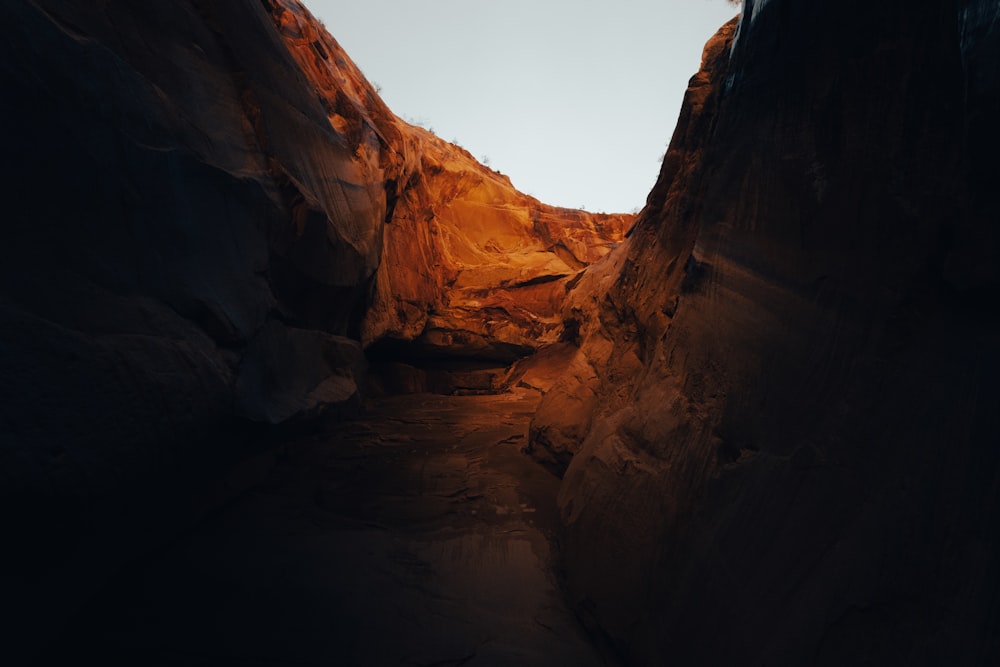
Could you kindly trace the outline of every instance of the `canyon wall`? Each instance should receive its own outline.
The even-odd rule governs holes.
[[[890,3],[773,1],[752,3],[708,43],[701,70],[692,80],[658,180],[627,242],[585,272],[570,295],[565,316],[580,333],[580,345],[569,371],[546,396],[532,424],[531,453],[564,476],[560,496],[567,584],[581,611],[635,664],[991,664],[1000,658],[1000,614],[997,607],[1000,509],[998,274],[998,204],[990,161],[998,152],[1000,12],[995,2]]]
[[[269,2],[270,10],[296,60],[316,88],[330,114],[330,124],[351,136],[371,131],[370,140],[382,170],[377,178],[386,194],[382,257],[359,335],[366,347],[381,341],[393,341],[385,347],[399,350],[399,343],[413,343],[408,354],[484,358],[510,362],[560,338],[562,328],[561,307],[568,279],[620,243],[634,216],[585,212],[548,206],[514,189],[508,177],[479,163],[466,150],[442,140],[426,130],[406,124],[390,113],[332,37],[297,2]]]
[[[239,423],[279,424],[357,409],[365,348],[385,340],[418,346],[412,355],[436,352],[508,363],[561,336],[561,307],[568,280],[620,241],[632,217],[550,208],[515,190],[507,178],[475,161],[467,152],[397,118],[322,26],[298,2],[186,1],[168,6],[41,0],[4,7],[5,24],[13,27],[3,47],[4,114],[12,171],[4,186],[10,206],[2,248],[3,418],[6,488],[46,488],[54,478],[76,491],[124,482],[136,465],[154,467],[175,448],[196,448]]]
[[[3,568],[5,595],[20,608],[25,630],[58,624],[58,618],[141,545],[139,535],[170,533],[161,522],[186,516],[202,502],[192,488],[258,449],[271,434],[327,423],[359,410],[369,371],[363,347],[377,346],[408,359],[436,352],[504,365],[561,336],[565,285],[584,267],[621,241],[632,216],[593,214],[549,207],[515,190],[506,177],[477,163],[467,152],[397,118],[322,26],[295,0],[188,0],[166,3],[39,0],[4,4],[0,11],[7,34],[0,48],[0,76],[8,169],[2,186],[7,207],[0,246],[0,472],[12,567]]]
[[[11,566],[2,567],[5,595],[20,617],[11,634],[27,647],[102,583],[168,515],[190,515],[192,477],[211,476],[254,449],[269,429],[337,419],[360,408],[366,354],[405,366],[432,360],[503,365],[557,340],[573,358],[532,421],[531,454],[564,477],[560,499],[566,580],[581,613],[631,661],[639,664],[984,663],[998,661],[998,462],[998,218],[992,160],[1000,151],[1000,12],[995,1],[836,3],[755,2],[707,44],[702,70],[693,78],[658,181],[627,239],[631,218],[545,207],[461,149],[395,118],[340,47],[296,0],[187,0],[169,3],[33,0],[0,7],[8,35],[0,46],[8,171],[3,183],[7,211],[0,250],[0,469]]]

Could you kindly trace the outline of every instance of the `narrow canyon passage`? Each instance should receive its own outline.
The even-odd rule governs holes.
[[[580,34],[564,28],[598,8],[576,2],[561,22],[528,21],[544,83],[500,86],[501,71],[475,70],[475,80],[527,113],[527,125],[569,131],[593,193],[634,181],[590,139],[599,134],[617,144],[643,115],[655,120],[639,151],[655,181],[634,215],[575,210],[540,201],[466,149],[396,115],[337,39],[352,32],[338,7],[326,28],[300,0],[135,2],[35,0],[1,3],[0,75],[9,172],[0,257],[0,592],[5,632],[0,665],[593,665],[866,665],[918,667],[1000,665],[1000,198],[996,196],[1000,106],[1000,0],[929,3],[765,0],[747,3],[708,40],[678,109],[645,99],[680,62],[593,41],[585,88],[575,89],[552,66],[576,67],[554,40]],[[371,43],[421,90],[479,124],[463,76],[441,90],[420,83],[436,48],[455,60],[490,52],[489,32],[525,54],[520,41],[462,9],[447,24],[456,40],[433,40],[394,11],[353,3],[381,34],[399,24],[422,45],[409,51],[390,38]],[[513,114],[481,126],[552,180],[581,185],[545,141],[530,141]],[[616,4],[601,32],[630,35],[650,17]],[[615,92],[628,66],[610,66],[612,55],[664,71]],[[604,119],[588,125],[574,110],[582,101]],[[540,98],[553,90],[569,107],[558,113]],[[616,651],[608,659],[579,620]],[[636,48],[669,42],[662,30]]]
[[[556,478],[520,452],[539,394],[522,389],[519,393],[482,396],[407,395],[380,399],[371,404],[362,419],[340,425],[334,433],[287,443],[268,477],[164,550],[130,568],[80,614],[70,635],[56,647],[72,658],[94,658],[99,664],[272,665],[606,665],[564,602],[553,572]]]

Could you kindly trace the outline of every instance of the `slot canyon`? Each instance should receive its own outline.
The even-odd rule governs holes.
[[[0,660],[5,665],[1000,665],[1000,169],[1000,0],[901,2],[747,0],[705,45],[654,186],[638,214],[604,214],[546,205],[464,150],[394,115],[335,39],[299,0],[18,0],[0,5],[7,207],[0,244],[0,440],[3,638]]]

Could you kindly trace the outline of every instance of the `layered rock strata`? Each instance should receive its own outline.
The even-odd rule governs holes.
[[[619,244],[632,220],[631,215],[601,214],[551,207],[515,190],[507,177],[478,163],[468,152],[394,116],[335,41],[299,3],[293,1],[267,3],[293,56],[317,89],[333,127],[353,141],[357,153],[371,169],[372,180],[383,184],[385,197],[382,255],[360,334],[366,347],[380,341],[413,342],[419,354],[493,359],[509,363],[561,337],[561,306],[568,279]]]

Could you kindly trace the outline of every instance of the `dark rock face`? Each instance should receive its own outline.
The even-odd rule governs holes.
[[[356,405],[362,366],[358,343],[421,340],[428,349],[509,362],[559,337],[566,281],[621,240],[630,216],[596,215],[548,207],[515,191],[507,179],[477,163],[466,152],[394,117],[336,43],[298,2],[183,1],[167,6],[46,1],[4,7],[11,33],[2,48],[3,115],[9,128],[7,198],[12,204],[0,246],[3,400],[4,471],[14,487],[41,488],[52,471],[46,448],[57,440],[81,466],[71,474],[94,479],[110,473],[105,451],[124,448],[150,463],[180,442],[193,445],[243,419],[274,424],[323,412],[322,405]]]
[[[569,279],[619,241],[632,216],[596,215],[547,207],[513,189],[508,179],[476,163],[466,152],[396,118],[337,44],[296,0],[186,0],[168,3],[123,3],[42,0],[4,4],[0,14],[8,32],[0,48],[1,112],[6,130],[5,212],[0,253],[0,460],[5,512],[25,574],[4,591],[23,609],[24,626],[88,593],[62,584],[100,578],[133,548],[132,533],[164,531],[155,525],[135,531],[121,527],[132,508],[166,505],[168,515],[191,501],[190,476],[209,475],[248,452],[274,428],[335,420],[358,409],[366,367],[362,346],[388,338],[509,362],[560,336],[562,299]],[[99,567],[78,555],[90,543]],[[43,578],[50,594],[32,588]]]
[[[1000,525],[998,419],[997,227],[1000,211],[988,161],[999,149],[996,3],[880,4],[771,2],[746,6],[734,45],[735,22],[723,28],[706,48],[704,64],[691,86],[658,182],[627,243],[587,270],[571,295],[566,315],[580,321],[581,346],[573,368],[546,397],[533,422],[533,449],[539,458],[566,471],[561,493],[567,575],[577,601],[639,664],[991,664],[1000,658],[997,598]]]
[[[374,399],[365,414],[330,434],[291,441],[265,481],[162,549],[131,562],[99,595],[87,600],[62,637],[47,644],[43,664],[169,665],[222,664],[385,666],[393,665],[608,666],[589,641],[550,573],[553,545],[549,540],[559,520],[554,499],[560,482],[519,452],[537,395],[536,391],[488,396],[396,396]]]
[[[12,653],[28,655],[154,533],[170,532],[162,517],[198,514],[191,471],[209,476],[246,452],[267,428],[336,419],[358,408],[367,348],[385,351],[400,386],[492,390],[509,381],[548,391],[532,422],[530,451],[564,478],[560,494],[566,572],[576,604],[638,664],[989,664],[1000,662],[998,444],[998,220],[993,161],[1000,152],[1000,12],[995,1],[810,3],[758,0],[709,42],[655,187],[629,238],[619,245],[632,219],[551,208],[521,194],[465,152],[396,119],[334,41],[296,0],[185,0],[171,3],[36,1],[4,4],[0,72],[8,164],[0,261],[0,479],[4,490],[5,600],[17,610]],[[495,368],[557,341],[545,354],[501,377]],[[418,368],[403,362],[429,356],[461,365]]]
[[[15,4],[4,9],[11,34],[3,46],[4,116],[10,129],[8,156],[14,169],[3,249],[4,371],[4,431],[19,466],[4,469],[19,480],[45,474],[45,449],[62,428],[61,446],[80,462],[82,476],[100,475],[89,451],[126,447],[140,457],[151,457],[241,415],[274,421],[235,404],[268,401],[268,396],[250,396],[247,382],[234,402],[233,388],[258,357],[244,354],[265,331],[291,326],[348,335],[378,262],[384,191],[360,173],[349,146],[330,127],[323,109],[262,7],[243,3],[179,3],[170,7],[135,4],[108,6],[55,2]],[[326,379],[316,375],[306,394]]]
[[[0,49],[7,172],[3,186],[6,209],[0,246],[0,468],[6,540],[4,576],[5,608],[19,618],[9,635],[27,652],[50,631],[149,535],[171,531],[163,516],[190,516],[194,482],[248,452],[264,425],[351,409],[357,404],[361,351],[355,339],[368,288],[380,257],[385,198],[383,185],[362,172],[351,143],[332,128],[315,90],[289,53],[270,15],[259,2],[91,3],[53,1],[7,3],[0,9],[7,32]],[[303,361],[304,348],[325,356]]]

